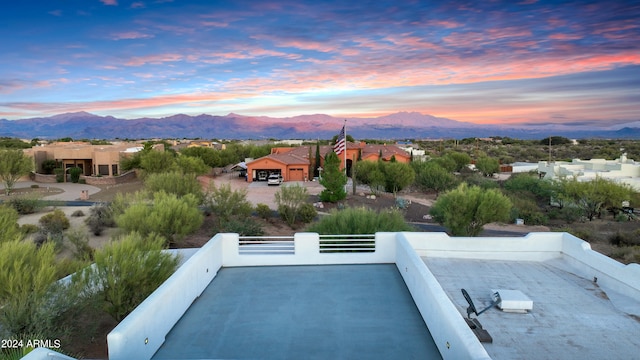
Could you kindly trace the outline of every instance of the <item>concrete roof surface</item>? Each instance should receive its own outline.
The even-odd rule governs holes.
[[[403,280],[394,264],[370,265],[286,266],[222,268],[214,279],[173,328],[153,359],[201,359],[205,358],[268,359],[436,359],[441,357]]]
[[[533,310],[525,314],[504,312],[495,307],[477,317],[483,327],[493,337],[493,343],[482,343],[492,359],[625,359],[638,358],[640,351],[640,301],[602,288],[591,279],[582,278],[574,273],[570,264],[561,258],[540,262],[503,261],[422,257],[424,261],[462,315],[466,317],[467,303],[462,294],[461,287],[466,289],[479,311],[491,303],[491,289],[508,289],[519,290],[533,301]]]

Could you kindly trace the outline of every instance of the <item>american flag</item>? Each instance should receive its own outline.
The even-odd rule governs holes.
[[[339,135],[333,148],[333,151],[338,155],[339,155],[346,150],[345,125],[342,129]]]

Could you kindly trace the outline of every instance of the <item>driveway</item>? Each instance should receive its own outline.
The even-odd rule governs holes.
[[[39,183],[31,181],[20,181],[15,184],[14,188],[28,188],[33,185],[37,185],[42,189],[54,188],[62,190],[64,192],[43,196],[43,199],[48,200],[55,200],[68,201],[79,200],[81,195],[82,191],[87,190],[90,196],[102,190],[97,187],[85,184],[67,183]],[[4,184],[0,182],[0,191],[4,192]]]
[[[247,192],[247,200],[255,206],[260,203],[266,204],[272,209],[277,209],[277,206],[275,202],[275,193],[283,186],[291,186],[297,184],[306,187],[309,194],[312,195],[317,195],[322,191],[323,187],[318,182],[310,181],[297,181],[285,182],[278,186],[268,186],[266,181],[256,181],[249,183],[242,177],[238,177],[236,173],[227,173],[213,178],[208,178],[210,182],[212,181],[218,187],[223,184],[229,184],[232,190],[236,190],[245,189]]]

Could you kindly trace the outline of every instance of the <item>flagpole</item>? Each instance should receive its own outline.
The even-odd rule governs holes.
[[[345,119],[344,122],[344,139],[345,143],[344,150],[344,162],[345,176],[348,176],[347,169],[347,131],[346,127],[347,119]]]

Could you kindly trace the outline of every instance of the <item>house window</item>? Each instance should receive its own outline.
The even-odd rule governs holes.
[[[112,175],[114,175],[114,176],[118,174],[118,166],[117,164],[113,164],[111,165],[112,171]]]
[[[98,165],[98,173],[99,175],[108,176],[109,174],[109,166],[107,165]]]

